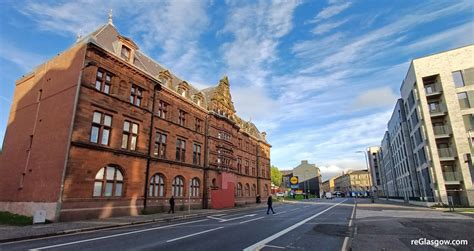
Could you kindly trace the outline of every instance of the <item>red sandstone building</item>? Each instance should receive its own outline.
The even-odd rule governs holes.
[[[190,204],[194,208],[217,208],[232,207],[237,204],[254,203],[256,195],[268,196],[270,187],[270,146],[265,139],[266,133],[260,132],[253,123],[244,121],[236,115],[231,96],[228,78],[224,77],[215,87],[199,90],[182,80],[142,53],[132,40],[119,34],[111,21],[75,43],[71,48],[38,67],[32,72],[17,81],[2,153],[0,157],[0,209],[28,215],[32,215],[36,210],[45,210],[49,220],[67,220],[140,214],[145,209],[150,212],[167,210],[170,195],[175,195],[177,209],[187,208]]]

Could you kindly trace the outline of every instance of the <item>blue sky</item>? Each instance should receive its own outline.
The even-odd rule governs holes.
[[[215,85],[223,75],[228,75],[237,112],[243,119],[251,119],[260,129],[268,133],[268,139],[272,146],[272,164],[282,169],[293,168],[303,159],[318,164],[325,179],[346,169],[360,169],[366,167],[363,155],[355,152],[380,143],[396,99],[399,95],[399,87],[408,69],[410,61],[414,58],[474,43],[474,5],[472,1],[277,1],[199,1],[195,0],[141,1],[0,1],[0,140],[3,140],[14,89],[14,81],[37,65],[66,49],[75,41],[77,34],[87,34],[106,22],[109,9],[113,9],[113,22],[122,34],[132,38],[144,52],[199,89]]]

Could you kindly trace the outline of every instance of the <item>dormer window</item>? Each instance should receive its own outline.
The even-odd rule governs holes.
[[[130,59],[131,52],[130,48],[126,47],[127,46],[122,45],[121,52],[121,57],[128,62]]]
[[[184,89],[183,88],[180,92],[180,93],[184,98],[186,95],[186,90]]]

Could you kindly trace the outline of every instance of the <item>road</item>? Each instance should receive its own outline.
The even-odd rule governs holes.
[[[0,250],[136,250],[277,250],[286,249],[319,250],[341,250],[346,237],[349,233],[348,224],[354,209],[353,199],[337,198],[332,200],[311,199],[302,202],[284,203],[273,206],[276,214],[266,215],[266,209],[251,209],[230,213],[217,213],[210,216],[165,224],[154,223],[74,234],[1,244]]]

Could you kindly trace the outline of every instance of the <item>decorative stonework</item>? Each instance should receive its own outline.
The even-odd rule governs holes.
[[[221,115],[232,119],[234,118],[235,110],[230,92],[229,83],[227,76],[224,76],[224,78],[220,80],[218,85],[215,89],[208,108],[213,111]]]

